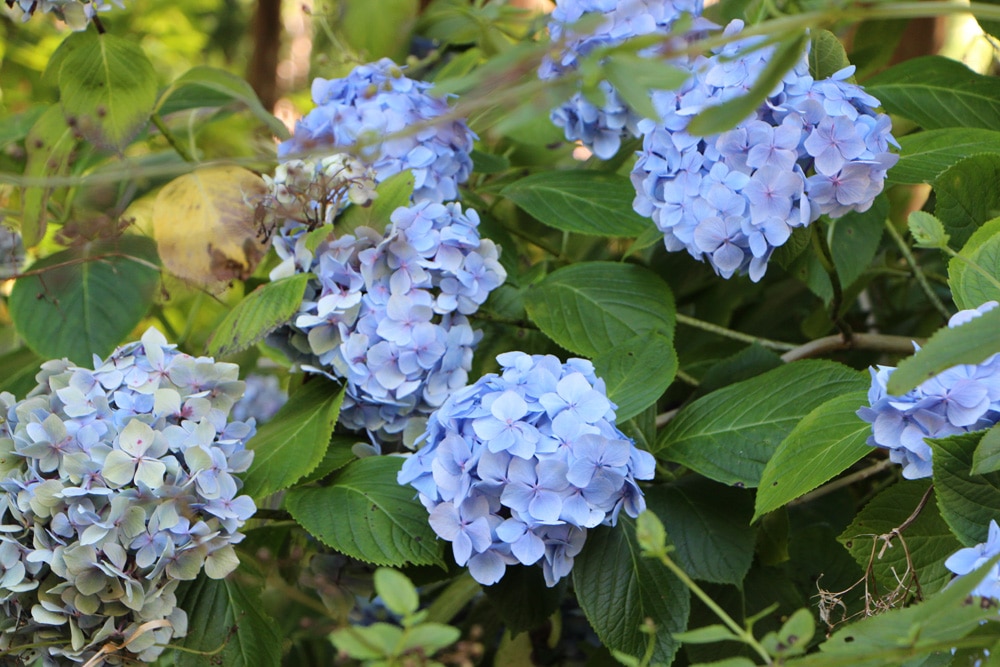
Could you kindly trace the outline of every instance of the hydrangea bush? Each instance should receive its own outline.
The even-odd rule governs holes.
[[[1000,85],[992,72],[1000,9],[988,3],[559,0],[546,8],[523,2],[338,3],[335,11],[284,6],[280,22],[266,15],[275,3],[227,3],[204,35],[204,6],[155,3],[103,12],[107,3],[8,2],[0,72],[0,254],[0,665],[389,665],[583,664],[829,667],[986,664],[1000,642],[997,583],[1000,389],[993,377],[1000,348],[1000,196]],[[948,14],[943,52],[916,30]]]

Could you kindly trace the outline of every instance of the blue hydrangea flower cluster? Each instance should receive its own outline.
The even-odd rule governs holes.
[[[858,416],[872,424],[872,433],[867,444],[888,449],[891,461],[904,465],[902,473],[907,480],[928,477],[932,474],[931,450],[925,439],[940,438],[990,427],[1000,422],[1000,355],[994,355],[979,364],[955,366],[924,382],[903,396],[894,396],[887,393],[886,386],[895,368],[884,366],[870,369],[872,382],[868,397],[870,406],[859,409]],[[996,307],[998,302],[990,301],[975,309],[959,311],[949,321],[948,327],[956,327]]]
[[[373,168],[378,182],[406,170],[412,171],[415,179],[414,200],[450,201],[458,198],[458,185],[466,181],[472,169],[471,152],[475,137],[464,121],[447,119],[450,109],[445,99],[427,94],[431,84],[410,79],[388,58],[357,67],[346,78],[330,80],[318,78],[312,83],[312,99],[318,106],[297,123],[294,136],[279,146],[279,157],[297,158],[316,153],[327,155],[347,152]]]
[[[27,664],[42,656],[46,665],[85,661],[131,638],[118,659],[152,662],[171,639],[186,635],[187,616],[176,604],[175,589],[180,581],[194,579],[203,569],[209,577],[223,578],[239,565],[233,546],[244,537],[238,530],[257,511],[251,498],[238,494],[242,484],[236,475],[249,467],[253,454],[244,445],[255,432],[254,422],[230,421],[229,413],[243,391],[236,365],[180,354],[153,328],[138,342],[121,347],[105,361],[95,357],[94,369],[79,368],[66,360],[46,362],[37,377],[39,384],[22,402],[5,393],[0,397],[5,419],[0,427],[0,634],[0,649],[15,654]]]
[[[299,272],[315,273],[294,321],[270,335],[268,341],[311,369],[346,381],[346,396],[340,414],[341,422],[352,428],[362,428],[388,439],[397,439],[411,417],[426,415],[441,405],[450,393],[466,384],[474,347],[482,335],[470,326],[467,316],[475,312],[491,291],[504,282],[507,274],[498,261],[498,249],[492,241],[479,238],[477,212],[454,203],[424,201],[395,210],[384,233],[362,226],[350,234],[336,236],[334,232],[311,250],[306,225],[286,224],[274,240],[274,247],[283,261],[271,274],[272,281]]]
[[[703,8],[702,0],[557,0],[556,7],[550,16],[549,31],[551,40],[558,45],[559,51],[552,57],[547,55],[539,69],[540,79],[553,79],[577,68],[579,59],[599,48],[619,45],[634,37],[653,34],[669,35],[676,20],[685,14],[700,16]],[[566,102],[551,111],[551,121],[563,130],[568,141],[580,141],[602,159],[609,159],[619,150],[622,138],[639,136],[638,123],[642,118],[624,102],[609,82],[603,81],[598,85],[605,98],[603,106],[596,105],[579,92]],[[586,17],[602,17],[592,32],[578,33],[572,25]],[[713,25],[699,18],[697,28]],[[650,49],[646,55],[653,58],[656,49]]]
[[[512,352],[497,356],[503,373],[485,375],[474,384],[454,393],[428,420],[424,446],[405,461],[398,477],[399,484],[411,484],[430,513],[429,522],[438,536],[452,543],[456,563],[468,566],[475,580],[488,586],[502,579],[507,565],[541,563],[547,584],[551,587],[568,574],[585,541],[587,529],[602,524],[615,524],[620,510],[635,518],[646,506],[636,479],[652,479],[656,464],[651,454],[638,449],[615,425],[614,405],[607,399],[604,384],[588,360],[572,359],[563,364],[555,357]]]
[[[734,40],[711,55],[693,60],[693,75],[678,91],[656,91],[651,98],[662,121],[645,119],[638,124],[643,136],[643,148],[631,175],[637,194],[633,206],[638,213],[652,218],[663,234],[668,251],[687,250],[694,258],[707,261],[724,278],[746,272],[754,282],[762,278],[773,250],[785,243],[795,228],[809,225],[824,213],[835,218],[851,211],[867,211],[883,187],[886,172],[899,158],[888,150],[894,144],[888,115],[875,112],[880,102],[847,80],[854,68],[847,68],[824,80],[813,80],[805,55],[751,116],[724,134],[698,138],[686,132],[690,119],[701,110],[741,95],[752,86],[774,53],[774,47],[759,47],[761,37]],[[742,23],[734,20],[724,32],[733,37],[742,30]]]
[[[945,567],[955,574],[960,578],[982,567],[992,558],[1000,553],[1000,528],[994,519],[990,521],[987,541],[971,547],[960,549],[950,556],[944,563]],[[971,595],[1000,601],[1000,564],[994,564],[990,571],[971,593]]]
[[[60,19],[64,21],[74,30],[84,30],[98,12],[109,10],[112,6],[125,7],[120,0],[113,0],[113,4],[105,0],[6,0],[7,6],[21,13],[21,20],[26,21],[36,13],[52,13]]]

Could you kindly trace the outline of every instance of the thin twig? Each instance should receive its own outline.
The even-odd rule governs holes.
[[[873,465],[819,487],[812,491],[790,502],[789,505],[795,505],[807,503],[813,500],[873,476],[894,465],[890,459],[884,459]]]
[[[748,343],[755,343],[770,349],[786,351],[797,349],[794,344],[758,337],[688,316],[678,312],[675,319],[681,324],[706,331],[735,340]]]
[[[192,163],[197,163],[194,158],[173,134],[167,126],[159,114],[155,113],[150,116],[151,122],[156,126],[167,141],[174,150],[185,162]]]
[[[934,291],[923,271],[918,264],[909,246],[895,227],[891,219],[886,218],[885,225],[897,246],[910,266],[916,279],[932,304],[943,316],[947,320],[951,315],[940,299]]]
[[[781,356],[783,361],[788,362],[822,355],[831,352],[854,349],[879,351],[902,355],[908,355],[914,352],[913,342],[921,343],[921,339],[914,339],[909,337],[885,334],[863,333],[854,333],[849,341],[841,334],[836,334],[810,341],[787,352]]]

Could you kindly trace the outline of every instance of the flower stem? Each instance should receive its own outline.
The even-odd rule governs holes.
[[[706,331],[735,340],[748,343],[755,343],[767,348],[783,351],[789,351],[795,349],[796,345],[755,336],[734,330],[688,316],[678,312],[675,319],[681,324]]]
[[[947,309],[933,290],[921,268],[919,266],[911,250],[890,219],[886,219],[885,225],[894,241],[913,271],[915,277],[934,307],[939,311],[946,320],[951,316]]]
[[[155,125],[170,145],[183,160],[190,163],[194,163],[197,161],[194,158],[173,134],[167,126],[159,114],[155,113],[150,116],[151,122]]]

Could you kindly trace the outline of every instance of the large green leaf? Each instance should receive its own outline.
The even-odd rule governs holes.
[[[559,269],[548,276],[539,284],[531,287],[525,294],[525,306],[528,314],[544,333],[569,351],[591,357],[609,351],[620,342],[655,332],[671,338],[675,322],[675,309],[672,293],[664,281],[645,268],[630,264],[606,262],[584,262]]]
[[[818,81],[829,77],[841,70],[851,65],[843,45],[838,37],[828,30],[816,29],[810,31],[810,46],[808,56],[810,74]]]
[[[615,346],[610,350],[595,357],[593,361],[597,375],[605,380],[608,396],[617,406],[616,415],[618,421],[624,421],[634,416],[655,403],[673,381],[678,367],[677,357],[670,339],[657,333],[651,333],[644,336],[638,336]]]
[[[59,107],[53,106],[39,117],[29,131],[25,144],[27,156],[24,173],[26,177],[41,179],[61,176],[67,172],[77,141],[73,128],[69,127]],[[48,201],[57,188],[44,184],[24,188],[21,192],[21,222],[20,229],[25,247],[31,248],[44,237],[48,218]]]
[[[968,157],[983,153],[1000,153],[1000,132],[977,128],[948,128],[936,130],[929,130],[908,135],[900,138],[900,161],[888,171],[887,182],[903,184],[934,183],[938,176],[957,163]]]
[[[873,77],[866,82],[866,91],[878,99],[886,111],[909,118],[928,130],[953,127],[970,128],[1000,129],[1000,79],[979,75],[960,62],[942,56],[930,55],[906,60]]]
[[[569,171],[551,171],[536,173],[516,181],[502,190],[501,195],[509,199],[542,223],[560,230],[584,234],[612,237],[636,237],[649,227],[651,222],[633,211],[634,188],[626,177],[606,172],[573,170]]]
[[[353,462],[343,469],[329,486],[317,488],[305,487],[289,491],[285,499],[286,508],[307,531],[329,546],[349,556],[379,565],[430,564],[443,565],[442,545],[428,523],[428,514],[411,487],[399,485],[395,480],[403,458],[373,456]]]
[[[304,384],[277,413],[274,417],[260,428],[258,432],[247,444],[255,453],[253,463],[244,476],[244,492],[254,498],[259,499],[290,486],[313,471],[324,460],[343,400],[344,390],[321,376],[314,376]]]
[[[981,439],[974,453],[973,460],[973,465],[971,472],[975,474],[991,473],[1000,470],[1000,426],[994,426],[987,431]]]
[[[208,345],[208,353],[214,356],[224,356],[244,349],[256,343],[269,333],[292,318],[301,304],[304,293],[312,274],[305,273],[262,285],[246,296],[229,312],[213,333]]]
[[[802,419],[777,448],[763,470],[757,495],[754,520],[815,488],[843,471],[872,451],[866,442],[871,430],[870,424],[863,422],[856,414],[859,407],[865,403],[867,391],[861,390],[835,397],[817,407]]]
[[[216,107],[235,102],[245,105],[253,115],[262,121],[274,135],[281,139],[286,139],[290,136],[287,127],[264,107],[252,87],[244,79],[223,70],[207,66],[196,66],[177,78],[160,96],[155,109],[156,113],[163,115],[183,110],[202,107]]]
[[[90,141],[101,146],[122,151],[147,122],[156,102],[156,74],[151,63],[137,44],[113,34],[87,31],[67,38],[80,43],[65,59],[59,70],[60,101],[68,122]]]
[[[908,568],[907,553],[925,596],[937,593],[951,578],[951,574],[944,566],[944,560],[962,546],[952,533],[933,502],[927,503],[914,521],[904,528],[900,536],[892,535],[891,547],[886,547],[882,536],[888,536],[906,521],[916,509],[929,486],[925,479],[897,483],[881,492],[867,504],[838,538],[863,570],[871,566],[879,591],[884,594],[895,589]]]
[[[649,638],[642,628],[648,617],[656,627],[652,663],[670,664],[680,644],[671,634],[685,630],[690,609],[690,599],[688,589],[658,560],[642,556],[635,534],[635,521],[623,516],[615,527],[600,526],[589,531],[584,549],[575,560],[573,571],[573,583],[580,606],[604,645],[632,656],[641,657],[645,653]]]
[[[1000,180],[1000,154],[989,153],[969,157],[958,162],[939,176],[934,184],[936,202],[935,215],[942,221],[955,247],[960,247],[965,244],[976,230],[987,221],[1000,216],[1000,188],[994,187]]]
[[[864,212],[850,212],[842,217],[831,222],[833,230],[830,246],[831,255],[841,283],[844,287],[850,286],[868,267],[876,253],[885,227],[885,221],[889,213],[888,197],[881,196],[876,198],[871,208]]]
[[[35,376],[40,372],[40,367],[44,360],[28,348],[19,348],[0,357],[0,391],[8,391],[18,397],[23,397],[36,386]]]
[[[687,476],[675,483],[656,487],[647,493],[647,505],[662,521],[675,548],[671,554],[686,573],[697,579],[714,583],[741,584],[752,563],[757,532],[750,525],[753,501],[752,492],[724,486],[696,476]]]
[[[995,334],[1000,328],[1000,308],[995,308],[955,328],[945,327],[936,332],[915,355],[902,360],[890,377],[887,386],[888,393],[897,396],[901,396],[926,380],[954,366],[961,364],[975,364],[1000,351],[1000,338]]]
[[[785,365],[752,379],[730,385],[700,398],[682,409],[663,431],[657,444],[659,456],[686,466],[718,482],[754,487],[758,485],[765,466],[779,444],[806,415],[824,402],[848,392],[862,390],[869,382],[857,371],[830,361],[806,360]]]
[[[29,347],[44,358],[66,357],[79,364],[91,363],[92,355],[105,356],[137,326],[151,305],[159,279],[155,245],[149,238],[127,235],[114,240],[94,242],[59,252],[34,263],[29,270],[32,274],[17,279],[9,300],[10,313],[16,329]]]
[[[933,467],[933,477],[938,503],[942,516],[958,539],[967,547],[986,541],[990,521],[1000,516],[1000,473],[994,472],[981,475],[971,475],[975,451],[984,432],[976,432],[928,441],[932,447]]]
[[[408,206],[414,190],[415,181],[412,171],[406,170],[390,177],[376,187],[377,197],[368,207],[351,205],[337,218],[336,231],[340,235],[353,232],[358,226],[365,226],[374,229],[380,233],[384,231],[389,224],[392,213],[398,208]],[[322,230],[329,228],[323,227],[315,231],[316,238],[321,238]]]
[[[989,221],[973,233],[956,257],[951,258],[948,266],[949,282],[956,305],[963,309],[976,308],[988,301],[1000,299],[1000,287],[995,283],[1000,282],[1000,217]]]
[[[177,593],[178,605],[188,613],[188,634],[176,644],[191,651],[177,651],[173,653],[175,667],[212,667],[219,664],[228,667],[278,667],[281,663],[281,650],[282,640],[275,623],[262,609],[259,590],[242,583],[240,575],[221,580],[210,579],[203,574],[192,582],[183,582]]]

